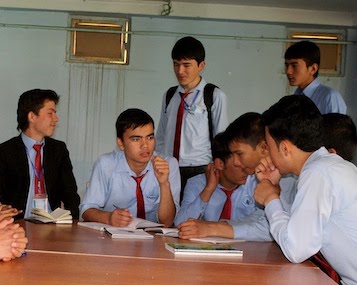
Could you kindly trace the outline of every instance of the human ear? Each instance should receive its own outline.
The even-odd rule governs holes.
[[[268,155],[269,153],[268,145],[267,144],[266,140],[264,140],[257,146],[260,148],[262,156],[264,157]]]
[[[224,169],[224,162],[219,158],[215,158],[214,160],[214,164],[215,168],[220,170]]]
[[[34,122],[34,120],[36,116],[36,114],[32,111],[30,111],[27,116],[28,122]]]
[[[318,64],[316,63],[315,63],[310,66],[311,68],[312,75],[315,75],[317,72],[319,68]]]
[[[205,65],[205,61],[203,61],[198,65],[199,71],[202,71],[204,69]]]
[[[338,154],[337,153],[337,151],[333,148],[329,148],[328,151],[330,153]]]
[[[284,156],[288,156],[290,150],[289,147],[289,143],[286,141],[284,140],[280,142],[279,147],[279,151],[283,153]]]
[[[123,151],[124,150],[124,146],[123,142],[120,138],[116,138],[116,142],[119,149]]]

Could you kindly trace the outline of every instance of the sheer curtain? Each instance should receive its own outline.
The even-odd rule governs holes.
[[[120,66],[113,66],[98,64],[70,64],[69,81],[68,119],[67,134],[67,144],[70,154],[78,187],[78,192],[82,196],[89,178],[93,164],[99,155],[103,153],[112,151],[116,146],[116,140],[115,122],[119,113],[123,110],[124,88],[124,72]]]

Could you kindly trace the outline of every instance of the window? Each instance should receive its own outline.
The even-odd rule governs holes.
[[[110,64],[129,64],[129,19],[88,19],[77,17],[72,17],[71,22],[70,45],[69,44],[68,60],[72,62],[105,63]]]
[[[344,40],[344,34],[341,32],[321,32],[299,31],[290,31],[289,39],[298,40],[308,40],[313,41],[319,46],[321,55],[319,71],[319,75],[326,75],[343,76],[343,45],[338,43]],[[294,42],[288,42],[289,47]]]

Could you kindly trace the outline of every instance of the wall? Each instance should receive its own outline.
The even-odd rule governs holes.
[[[132,31],[130,54],[130,65],[121,67],[104,66],[103,69],[116,69],[120,75],[120,87],[124,95],[121,105],[105,117],[108,126],[100,133],[101,139],[89,158],[83,163],[83,158],[77,155],[78,149],[72,133],[68,133],[69,126],[74,122],[68,121],[69,113],[69,82],[70,64],[66,62],[66,46],[67,33],[63,30],[55,30],[49,27],[40,29],[7,27],[0,27],[0,83],[2,88],[0,100],[0,130],[0,142],[18,134],[16,130],[16,106],[19,95],[26,90],[34,88],[50,88],[61,94],[61,101],[58,110],[60,121],[55,137],[68,143],[81,195],[89,177],[94,158],[105,152],[110,151],[115,147],[114,132],[114,125],[117,113],[129,107],[136,107],[144,109],[152,115],[158,124],[162,96],[165,90],[176,83],[172,68],[170,56],[171,49],[176,40],[185,35],[194,34],[203,42],[207,53],[207,64],[203,75],[208,82],[216,83],[229,97],[229,117],[231,121],[246,111],[262,112],[284,95],[290,92],[285,78],[283,56],[286,44],[281,41],[261,41],[256,38],[285,38],[287,26],[280,24],[268,24],[245,22],[181,19],[137,16],[132,18]],[[357,82],[356,45],[347,45],[345,77],[321,77],[321,81],[341,91],[348,105],[348,112],[356,122],[357,116]],[[45,12],[0,10],[0,23],[66,27],[69,14],[62,12]],[[350,40],[357,41],[357,30],[351,28],[346,31]],[[156,31],[155,35],[138,34],[134,31]],[[233,36],[255,38],[255,40],[234,40]]]

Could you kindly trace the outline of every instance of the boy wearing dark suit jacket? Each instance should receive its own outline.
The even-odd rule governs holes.
[[[77,192],[77,185],[72,170],[72,166],[65,143],[51,138],[55,130],[58,119],[56,112],[56,106],[59,100],[59,96],[52,90],[33,89],[26,92],[21,95],[18,103],[17,116],[18,125],[17,129],[22,131],[20,135],[0,144],[0,199],[1,203],[10,205],[24,212],[17,218],[30,217],[32,208],[41,208],[50,212],[61,206],[61,201],[65,208],[70,210],[74,219],[78,219],[80,198]]]

